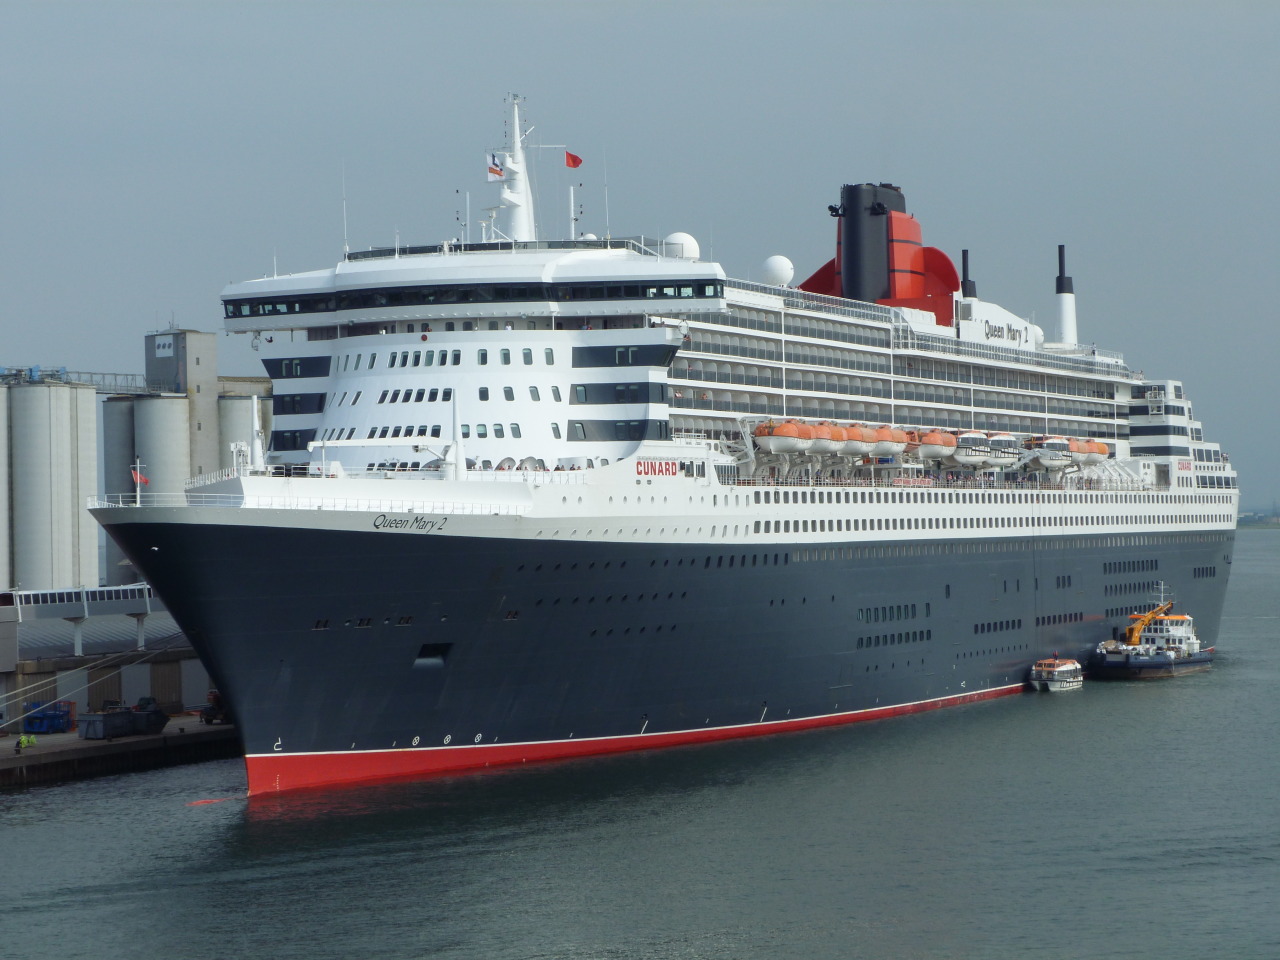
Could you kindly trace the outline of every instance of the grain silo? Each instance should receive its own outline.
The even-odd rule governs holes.
[[[134,438],[134,397],[121,395],[109,397],[103,404],[103,487],[106,498],[126,497],[136,491],[132,474],[135,457]],[[136,582],[140,577],[113,539],[107,537],[106,541],[104,579],[106,586]]]
[[[12,520],[11,515],[9,491],[9,461],[8,388],[6,384],[0,383],[0,590],[6,590],[13,587],[11,557],[11,544],[10,529]]]
[[[189,402],[186,396],[161,396],[136,397],[133,404],[134,418],[134,450],[142,465],[140,473],[148,479],[143,491],[148,494],[184,494],[184,483],[191,475]]]
[[[26,590],[73,585],[98,585],[97,528],[86,508],[86,499],[96,491],[96,395],[92,386],[34,379],[10,384],[7,390],[11,488],[10,502],[12,574],[13,587]]]

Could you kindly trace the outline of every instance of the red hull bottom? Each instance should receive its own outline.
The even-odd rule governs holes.
[[[916,713],[1019,693],[1022,683],[980,692],[895,706],[808,718],[766,722],[710,729],[601,738],[522,743],[297,754],[257,754],[245,756],[250,796],[293,790],[385,780],[419,778],[535,762],[661,748],[826,727]]]

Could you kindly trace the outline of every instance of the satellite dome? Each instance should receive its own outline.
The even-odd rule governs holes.
[[[580,235],[580,239],[584,240],[593,241],[598,239],[597,235],[590,233],[584,233]]]
[[[665,255],[686,259],[695,260],[700,259],[700,248],[698,242],[689,234],[682,232],[674,232],[664,239]]]
[[[794,276],[794,267],[791,261],[784,256],[774,255],[765,260],[763,266],[763,282],[770,285],[781,286],[789,285]]]

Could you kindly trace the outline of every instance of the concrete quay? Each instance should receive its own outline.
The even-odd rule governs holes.
[[[79,738],[78,731],[50,734],[37,734],[37,744],[15,753],[19,735],[0,736],[0,790],[39,784],[81,779],[240,756],[243,752],[236,728],[228,724],[204,725],[194,713],[172,716],[164,730],[157,734],[138,734],[107,740],[88,740]]]

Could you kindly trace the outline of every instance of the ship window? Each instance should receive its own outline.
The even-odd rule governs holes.
[[[461,424],[461,435],[463,439],[467,439],[470,435],[470,424]]]
[[[562,401],[560,389],[557,385],[552,385],[552,394],[554,402],[560,402]]]
[[[392,438],[397,438],[401,436],[401,431],[402,429],[399,425],[393,428],[391,435]]]
[[[487,365],[488,355],[487,349],[479,349],[477,354],[478,365]]]
[[[434,351],[429,350],[424,353],[423,364],[425,366],[433,366],[435,355]]]
[[[403,366],[408,366],[409,351],[403,351],[400,355],[400,366],[405,367]]]
[[[442,402],[451,402],[453,392],[452,388],[443,388],[443,390],[441,398]]]
[[[518,423],[510,423],[510,431],[513,438],[520,439],[521,437],[521,431]]]
[[[397,354],[393,353],[390,354],[388,367],[393,368],[398,364],[396,364],[397,358]]]
[[[476,434],[477,438],[486,438],[488,434],[487,425],[483,423],[476,424]]]
[[[425,390],[420,388],[416,392],[414,402],[422,402],[425,394]]]
[[[560,426],[559,426],[558,422],[552,422],[551,426],[554,438],[556,439],[560,439],[562,438]]]
[[[356,371],[360,370],[363,357],[363,354],[357,354],[354,369]]]
[[[381,403],[385,403],[389,394],[389,390],[383,390],[377,402],[381,404]]]
[[[375,426],[374,428],[370,428],[367,439],[371,439],[376,437],[377,429]]]
[[[373,369],[375,367],[377,354],[375,353],[370,353],[369,369]]]
[[[416,436],[426,436],[429,428],[425,425],[418,425]]]
[[[416,367],[421,365],[422,354],[421,351],[414,351],[412,365]]]
[[[531,348],[524,348],[522,351],[522,360],[525,365],[532,365],[533,361]]]
[[[446,321],[445,328],[446,332],[450,332],[455,331],[456,327],[455,322],[451,321]]]
[[[553,348],[547,347],[544,351],[544,357],[546,365],[554,365],[554,355]]]
[[[433,438],[439,438],[441,434],[441,429],[440,425],[432,425],[430,432],[430,436]]]
[[[502,424],[498,423],[493,425],[493,436],[499,439],[504,438],[504,429]]]
[[[575,439],[581,441],[586,439],[586,433],[584,424],[580,421],[575,421],[570,423],[574,433]]]
[[[401,391],[398,389],[392,393],[390,398],[388,402],[393,403],[398,402],[401,394]]]
[[[514,401],[514,392],[513,387],[507,386],[503,388],[504,399],[508,401]]]
[[[448,350],[440,350],[438,358],[438,366],[445,366],[447,362]]]
[[[489,401],[489,387],[480,387],[478,392],[480,401]]]
[[[574,388],[576,403],[587,403],[586,389],[585,385],[575,385]]]
[[[529,389],[531,399],[536,402],[540,400],[539,389],[535,386],[530,386]]]
[[[511,361],[511,353],[509,349],[503,348],[500,353],[501,363],[504,365],[509,365]]]
[[[427,398],[428,402],[437,402],[439,392],[438,388],[430,388]]]
[[[388,436],[389,428],[384,426],[380,430],[378,436],[380,438],[385,438]]]
[[[461,350],[452,350],[452,357],[451,361],[452,365],[460,365],[461,354]]]

